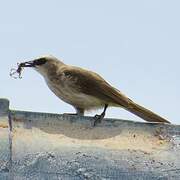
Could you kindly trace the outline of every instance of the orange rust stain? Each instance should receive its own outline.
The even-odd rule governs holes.
[[[8,125],[2,124],[0,124],[0,128],[8,128]]]

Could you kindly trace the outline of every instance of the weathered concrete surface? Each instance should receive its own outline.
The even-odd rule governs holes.
[[[106,119],[95,127],[92,127],[93,119],[89,117],[79,117],[54,114],[40,113],[17,111],[11,111],[9,112],[12,137],[7,135],[6,143],[2,143],[7,149],[2,151],[10,152],[6,157],[6,161],[10,160],[6,173],[0,172],[0,179],[4,176],[16,179],[63,179],[126,179],[130,180],[153,179],[179,179],[180,169],[180,126],[160,124],[142,123],[112,119]]]
[[[6,115],[6,117],[4,116],[0,116],[0,179],[8,179],[9,175],[10,165],[10,156],[11,158],[10,149],[9,137],[10,133],[9,135],[8,119]]]

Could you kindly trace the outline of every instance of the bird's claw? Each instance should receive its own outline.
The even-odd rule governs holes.
[[[94,125],[95,127],[97,123],[101,123],[103,118],[103,116],[101,115],[96,114],[93,119],[94,119],[93,127]]]

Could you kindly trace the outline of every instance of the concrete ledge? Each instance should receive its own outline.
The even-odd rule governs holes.
[[[9,114],[9,127],[11,135],[6,138],[6,142],[0,139],[1,143],[6,150],[2,150],[10,153],[6,161],[9,161],[10,166],[7,166],[8,177],[13,177],[16,179],[134,179],[179,179],[180,169],[180,126],[154,123],[143,123],[114,119],[106,119],[95,127],[92,127],[93,121],[92,117],[85,117],[44,113],[8,110]],[[5,175],[0,169],[0,179]],[[5,112],[10,108],[3,107]],[[2,118],[0,116],[0,123]],[[2,103],[0,99],[0,104]]]

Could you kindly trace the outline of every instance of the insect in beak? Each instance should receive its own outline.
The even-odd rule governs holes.
[[[13,68],[10,70],[10,76],[16,79],[18,78],[21,79],[22,78],[21,73],[22,75],[22,71],[24,67],[35,67],[35,65],[34,61],[27,61],[29,62],[17,63],[18,67],[17,69]]]

